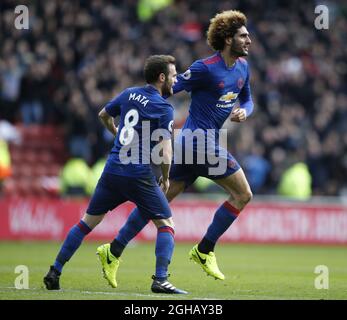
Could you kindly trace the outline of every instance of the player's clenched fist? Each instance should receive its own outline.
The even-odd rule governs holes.
[[[241,122],[245,121],[247,117],[246,114],[246,110],[242,108],[238,107],[231,112],[231,119],[229,120],[236,122]]]

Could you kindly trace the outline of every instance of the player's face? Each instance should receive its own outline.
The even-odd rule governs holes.
[[[230,49],[230,53],[232,56],[243,57],[241,56],[246,56],[248,55],[249,47],[251,43],[250,37],[246,27],[242,26],[243,27],[239,28],[237,32],[232,39],[232,41]]]
[[[172,88],[174,84],[177,80],[177,78],[176,80],[177,74],[175,65],[171,64],[169,66],[169,73],[163,84],[163,86],[162,91],[163,95],[169,96],[173,94],[173,88]]]

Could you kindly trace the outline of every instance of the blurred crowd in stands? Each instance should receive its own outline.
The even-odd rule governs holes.
[[[171,0],[162,1],[122,0],[72,0],[20,1],[29,8],[29,30],[15,30],[14,25],[14,8],[17,1],[1,0],[0,5],[0,118],[15,124],[53,124],[65,127],[66,149],[72,157],[82,157],[90,166],[106,155],[112,145],[113,137],[104,130],[98,120],[97,113],[106,102],[126,87],[143,84],[142,69],[145,58],[151,54],[173,54],[176,58],[178,72],[184,72],[193,61],[212,54],[204,36],[211,18],[221,10],[236,9],[243,11],[248,16],[248,28],[252,42],[248,60],[251,70],[251,81],[255,110],[251,117],[241,125],[226,121],[225,127],[229,129],[229,148],[244,169],[255,194],[274,194],[278,191],[284,172],[300,162],[307,168],[313,195],[339,195],[347,193],[347,50],[346,40],[347,20],[347,5],[337,1],[325,2],[329,10],[329,30],[317,30],[314,25],[316,1],[235,0],[231,1]],[[190,98],[185,92],[169,98],[176,110],[176,129],[182,125],[188,112]],[[163,9],[145,14],[141,10],[148,9],[153,2],[162,3]]]

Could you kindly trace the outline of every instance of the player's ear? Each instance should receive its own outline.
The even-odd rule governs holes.
[[[225,40],[226,45],[229,45],[229,47],[232,43],[232,37],[227,37]]]
[[[164,73],[161,73],[159,76],[159,81],[161,82],[165,82],[165,80],[166,78]]]

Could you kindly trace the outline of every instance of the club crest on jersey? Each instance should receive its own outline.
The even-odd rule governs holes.
[[[140,102],[145,108],[146,104],[150,101],[146,98],[148,97],[143,96],[140,94],[134,93],[130,93],[129,98],[129,100],[132,100]]]
[[[191,70],[189,69],[182,74],[184,75],[182,75],[185,80],[189,80],[191,77]]]

